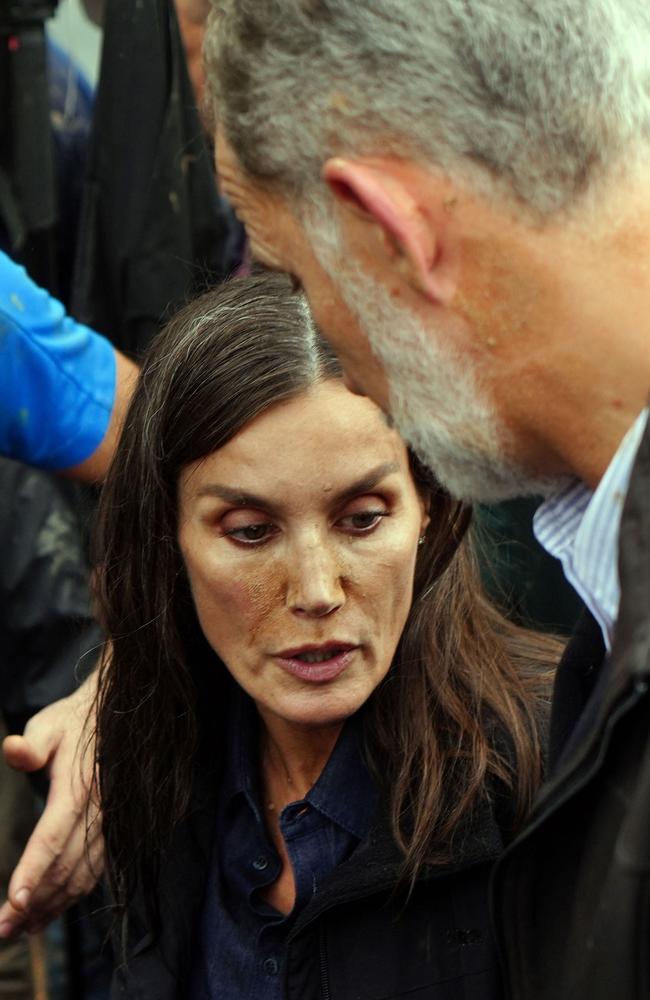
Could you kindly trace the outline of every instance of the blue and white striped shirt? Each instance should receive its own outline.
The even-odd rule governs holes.
[[[635,458],[648,418],[649,410],[645,408],[628,431],[595,491],[591,491],[583,482],[576,480],[543,503],[535,514],[534,532],[541,545],[562,563],[566,577],[584,601],[600,625],[607,648],[611,648],[620,599],[620,586],[618,572],[618,540],[622,511]]]

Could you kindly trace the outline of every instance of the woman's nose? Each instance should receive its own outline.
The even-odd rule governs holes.
[[[287,601],[290,610],[297,614],[315,617],[324,617],[330,614],[345,603],[345,594],[341,569],[335,554],[326,546],[318,542],[314,542],[294,552],[293,566],[290,568]]]

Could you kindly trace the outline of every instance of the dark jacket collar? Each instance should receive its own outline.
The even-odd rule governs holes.
[[[553,700],[553,715],[551,729],[555,743],[553,756],[554,768],[539,796],[529,819],[527,832],[537,827],[570,787],[578,788],[586,781],[600,758],[614,718],[631,710],[644,695],[650,680],[650,618],[648,614],[648,594],[650,590],[650,517],[648,513],[648,497],[650,493],[650,421],[638,450],[628,489],[621,522],[619,541],[619,574],[621,586],[621,599],[611,655],[603,659],[604,647],[595,621],[589,614],[581,621],[560,665]],[[573,664],[579,675],[578,687],[573,693],[573,709],[570,700],[565,698]],[[564,745],[558,735],[562,726],[571,735]]]
[[[648,603],[650,592],[650,419],[648,419],[631,476],[622,517],[619,539],[619,576],[621,584],[621,599],[612,652],[612,660],[617,664],[616,679],[625,683],[629,674],[636,678],[647,677],[650,672],[650,616],[648,612]]]
[[[344,902],[377,894],[403,890],[406,898],[410,885],[403,868],[403,856],[398,848],[383,812],[379,811],[370,832],[347,862],[339,866],[333,871],[320,891],[305,909],[296,922],[290,936],[291,940],[325,911]],[[426,882],[450,876],[479,864],[491,863],[501,854],[505,846],[503,834],[498,824],[492,803],[484,799],[457,831],[448,859],[435,864],[424,865],[418,877],[418,882]]]

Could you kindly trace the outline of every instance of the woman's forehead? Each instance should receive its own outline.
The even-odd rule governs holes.
[[[210,481],[241,487],[242,492],[254,492],[259,482],[275,494],[295,492],[300,489],[312,491],[317,484],[325,492],[344,490],[349,483],[383,466],[410,477],[406,449],[397,432],[390,428],[378,407],[368,398],[352,394],[339,379],[318,383],[289,400],[276,404],[250,422],[224,446],[188,468],[181,477],[181,489],[184,485],[191,491],[199,490]]]

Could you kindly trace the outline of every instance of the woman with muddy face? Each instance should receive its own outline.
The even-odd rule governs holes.
[[[120,930],[119,996],[192,998],[402,997],[497,998],[499,987],[487,915],[487,880],[491,864],[524,817],[540,775],[537,722],[556,645],[508,624],[483,598],[465,533],[469,512],[451,501],[412,457],[373,402],[347,391],[336,359],[314,329],[305,303],[283,276],[267,275],[233,282],[193,302],[170,323],[146,358],[119,449],[102,498],[100,538],[100,601],[114,651],[101,676],[96,752],[109,874]]]

